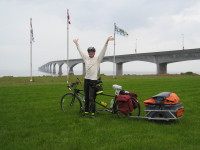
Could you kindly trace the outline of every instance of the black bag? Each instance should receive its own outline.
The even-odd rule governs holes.
[[[102,94],[103,92],[103,86],[102,88],[103,82],[102,83],[101,78],[99,78],[96,83],[96,94]]]

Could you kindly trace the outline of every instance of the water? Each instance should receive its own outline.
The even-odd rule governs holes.
[[[0,77],[7,76],[22,77],[29,77],[30,75],[30,70],[0,70]],[[33,70],[32,75],[33,76],[40,76],[49,75],[49,74],[37,71],[38,70]]]
[[[28,70],[0,70],[0,77],[6,76],[23,77],[29,77],[30,75],[30,71]],[[156,74],[156,71],[151,71],[153,72],[147,71],[149,72],[141,71],[128,71],[124,70],[124,74],[126,75],[130,74],[130,75],[134,74],[135,75],[149,75],[154,74],[152,75]],[[54,75],[47,73],[41,72],[37,70],[33,70],[32,75],[33,76],[59,76],[57,75],[58,74]],[[103,71],[102,69],[101,74],[108,75],[113,75],[113,71]],[[180,71],[173,71],[169,72],[168,70],[168,74],[179,74],[182,72]],[[77,75],[81,75],[82,73],[82,71],[75,71],[73,72]],[[63,73],[63,75],[66,75],[66,73]],[[194,72],[197,73],[199,72]],[[200,72],[199,73],[200,75]]]
[[[29,77],[30,75],[30,71],[28,70],[0,70],[0,77],[7,76],[22,77]],[[48,76],[52,75],[52,74],[41,72],[37,70],[33,70],[32,75],[33,76]],[[148,74],[155,74],[155,72],[132,72],[124,71],[124,74],[135,74],[139,75]],[[113,75],[113,71],[102,71],[101,74],[109,75]],[[73,72],[77,75],[81,75],[82,73],[82,71],[75,71]],[[66,75],[66,73],[63,73],[63,75]],[[53,75],[56,76],[58,75]]]

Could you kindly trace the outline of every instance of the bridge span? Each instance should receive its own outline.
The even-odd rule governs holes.
[[[184,61],[191,60],[196,60],[200,59],[200,48],[196,48],[198,49],[190,49],[180,50],[168,51],[158,52],[144,53],[132,54],[120,55],[116,55],[115,59],[116,67],[116,75],[123,75],[123,63],[134,61],[144,61],[154,63],[157,65],[157,74],[167,74],[167,64],[171,63]],[[51,61],[39,67],[39,71],[43,72],[56,74],[56,65],[59,65],[58,74],[60,77],[62,74],[62,66],[63,64],[67,64],[67,60],[58,60],[56,61]],[[73,67],[80,63],[83,63],[83,74],[85,74],[85,65],[82,59],[78,59],[70,59],[69,62],[69,74],[73,74]],[[113,62],[113,56],[105,56],[102,62]],[[134,72],[134,68],[132,68],[133,70]]]

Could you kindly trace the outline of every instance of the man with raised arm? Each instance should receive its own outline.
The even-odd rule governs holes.
[[[78,43],[78,39],[74,39],[73,41],[77,47],[78,50],[85,64],[85,69],[86,73],[84,81],[84,85],[85,101],[85,110],[84,115],[89,116],[90,112],[91,114],[90,118],[95,118],[95,107],[96,89],[96,85],[98,76],[98,72],[100,67],[100,64],[105,54],[107,47],[109,41],[114,39],[111,35],[106,41],[104,46],[99,55],[100,56],[95,57],[95,53],[96,51],[94,47],[89,47],[87,51],[88,51],[88,55],[85,54],[80,48]]]

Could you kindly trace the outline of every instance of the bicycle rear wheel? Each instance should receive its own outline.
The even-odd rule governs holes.
[[[112,109],[112,113],[117,114],[118,117],[121,118],[128,116],[124,114],[119,110],[118,105],[115,99]]]
[[[68,113],[72,113],[83,112],[83,108],[82,103],[73,93],[68,93],[64,95],[63,95],[62,99],[61,97],[60,105],[63,112]]]
[[[140,104],[138,100],[134,98],[132,100],[134,107],[134,109],[132,113],[131,112],[131,116],[140,116]]]

